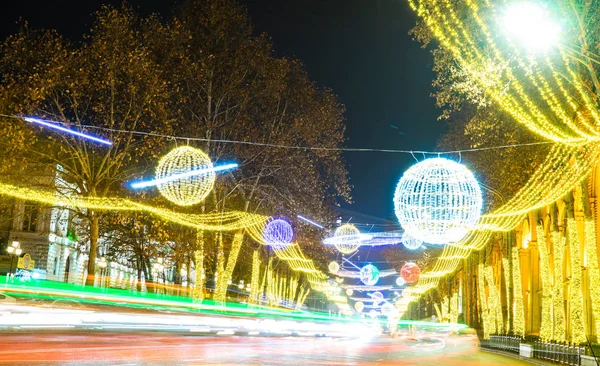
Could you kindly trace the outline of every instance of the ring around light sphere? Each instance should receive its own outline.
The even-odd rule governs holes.
[[[461,240],[477,223],[481,215],[482,205],[482,195],[480,187],[474,176],[465,166],[444,158],[431,158],[418,163],[407,170],[399,181],[394,198],[395,213],[404,230],[414,238],[430,244],[445,244]]]
[[[422,241],[414,238],[406,233],[404,233],[402,237],[402,243],[404,247],[410,250],[415,250],[421,247],[423,243]]]
[[[402,266],[400,273],[401,272],[402,277],[406,283],[411,284],[417,282],[420,276],[420,269],[417,264],[413,263],[407,263]]]
[[[268,221],[263,230],[263,238],[268,245],[276,249],[280,249],[285,247],[293,241],[293,237],[294,233],[291,224],[287,221],[279,218]]]
[[[356,311],[360,313],[361,312],[363,311],[364,307],[364,303],[360,301],[359,301],[354,304],[354,306]]]
[[[374,265],[368,264],[361,268],[360,273],[360,279],[364,284],[368,286],[372,286],[376,284],[378,281],[380,276],[380,272],[378,268]]]
[[[334,261],[333,261],[329,263],[328,268],[330,272],[331,273],[335,274],[336,273],[339,271],[340,267],[338,263]]]
[[[362,239],[359,231],[354,225],[350,224],[345,224],[336,229],[334,233],[334,238],[335,240],[334,245],[338,251],[344,254],[350,254],[356,251],[360,247]]]
[[[213,189],[215,180],[215,171],[209,171],[203,174],[180,178],[156,185],[158,189],[165,198],[174,203],[181,206],[190,206],[202,202]],[[156,169],[156,179],[162,179],[171,176],[197,170],[212,169],[213,165],[209,156],[201,150],[188,146],[181,146],[171,151],[160,160]]]

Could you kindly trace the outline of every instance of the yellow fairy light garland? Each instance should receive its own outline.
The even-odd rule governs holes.
[[[588,287],[592,303],[591,305],[596,323],[591,326],[598,333],[600,330],[598,327],[598,322],[600,319],[600,285],[600,274],[598,266],[598,256],[596,242],[596,226],[594,221],[585,221],[585,244],[587,260],[586,267],[589,278]]]
[[[524,316],[524,306],[522,289],[520,264],[519,253],[519,247],[512,247],[511,251],[513,266],[513,294],[514,304],[512,304],[513,308],[513,334],[524,336],[525,321]]]
[[[552,238],[554,250],[553,256],[554,258],[554,281],[552,301],[553,301],[553,330],[551,339],[557,341],[566,341],[566,332],[565,321],[563,288],[564,286],[562,269],[563,267],[563,260],[566,238],[559,232],[552,232]]]
[[[548,239],[542,226],[538,224],[537,229],[538,247],[540,255],[540,272],[542,291],[542,303],[541,318],[540,337],[544,340],[551,340],[553,324],[552,313],[552,308],[553,304],[552,300],[553,284],[553,279],[550,269],[553,263],[551,263],[548,251]]]
[[[579,344],[586,341],[586,333],[584,315],[584,303],[582,291],[582,268],[580,254],[580,245],[578,237],[577,223],[575,219],[568,219],[567,223],[568,243],[570,251],[571,263],[571,274],[569,290],[570,312],[570,321],[571,337],[570,341]]]

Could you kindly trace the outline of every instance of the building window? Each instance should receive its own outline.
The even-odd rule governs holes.
[[[37,226],[39,206],[28,203],[25,203],[24,207],[23,220],[23,231],[31,232],[35,232]]]

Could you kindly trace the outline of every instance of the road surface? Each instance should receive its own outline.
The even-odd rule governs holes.
[[[205,365],[325,365],[484,365],[488,366],[516,364],[523,365],[523,361],[480,351],[475,340],[472,336],[425,337],[420,339],[380,337],[369,339],[319,338],[299,337],[253,337],[184,335],[177,333],[67,331],[61,332],[40,330],[35,332],[3,332],[0,336],[0,364],[15,365],[52,365],[56,364],[77,365]]]

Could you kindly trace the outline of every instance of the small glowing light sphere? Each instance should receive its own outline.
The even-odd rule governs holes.
[[[413,263],[407,263],[402,266],[400,273],[401,272],[402,277],[406,283],[411,284],[417,282],[420,276],[420,269],[417,264]]]
[[[402,237],[402,243],[404,247],[410,250],[415,250],[421,247],[423,243],[422,241],[414,238],[406,233],[404,233]]]
[[[381,312],[384,316],[388,316],[392,314],[394,310],[395,309],[393,305],[389,303],[384,303],[381,307]]]
[[[350,254],[356,251],[360,247],[362,239],[360,232],[354,225],[350,224],[345,224],[336,229],[334,233],[334,245],[338,251],[344,254]]]
[[[355,303],[354,306],[357,312],[359,312],[359,313],[363,311],[364,307],[364,303],[360,301],[359,301]]]
[[[329,263],[328,268],[330,272],[334,274],[338,272],[340,268],[339,264],[337,262],[333,261]]]
[[[376,284],[378,281],[380,276],[380,272],[378,268],[374,265],[368,264],[361,268],[360,273],[360,279],[364,284],[368,286],[372,286]]]
[[[352,290],[354,289],[347,289],[346,292],[347,296],[352,296],[354,291]]]
[[[554,45],[557,45],[561,28],[560,24],[552,20],[548,10],[543,5],[532,2],[515,2],[507,8],[502,19],[502,25],[505,31],[511,36],[523,43],[523,45],[531,50],[537,51],[538,50],[542,51],[546,50]]]
[[[213,189],[215,180],[215,171],[209,171],[204,174],[180,178],[170,181],[158,184],[157,187],[162,195],[171,202],[181,206],[190,206],[202,202]],[[212,162],[209,156],[201,150],[188,146],[181,146],[171,151],[160,160],[156,169],[156,178],[157,180],[195,170],[209,170],[213,168]]]
[[[340,277],[336,277],[335,280],[338,284],[340,284],[344,282],[344,278]]]
[[[396,284],[400,287],[404,286],[406,283],[406,282],[400,275],[396,280]]]
[[[384,300],[384,297],[382,293],[378,291],[369,295],[373,300],[373,304],[376,305],[380,303]]]
[[[378,312],[376,310],[372,310],[369,312],[369,316],[372,318],[376,318],[378,316]]]
[[[293,229],[289,222],[283,219],[273,219],[268,221],[263,230],[263,238],[267,244],[276,249],[280,249],[285,247],[290,244],[293,240],[293,236],[294,234]]]
[[[416,239],[431,244],[445,244],[461,240],[479,221],[483,204],[480,186],[473,175],[465,166],[444,158],[433,158],[422,161],[408,169],[399,181],[394,198],[395,213],[406,233]]]

